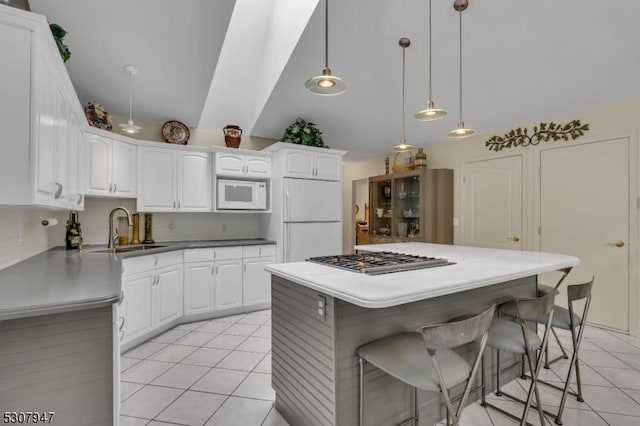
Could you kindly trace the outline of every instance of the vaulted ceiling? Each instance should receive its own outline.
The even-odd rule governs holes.
[[[417,122],[411,116],[425,106],[427,94],[427,0],[330,0],[330,68],[347,83],[347,91],[339,96],[321,97],[306,92],[303,82],[323,69],[324,2],[316,0],[110,0],[66,0],[62,2],[31,0],[31,9],[68,29],[67,41],[74,55],[66,65],[82,103],[91,100],[103,104],[111,114],[128,116],[128,82],[121,66],[132,63],[141,71],[134,81],[134,116],[159,121],[178,119],[190,125],[218,130],[228,123],[239,124],[248,134],[278,139],[287,125],[298,116],[319,124],[329,145],[364,155],[385,155],[401,137],[401,50],[397,40],[404,35],[412,40],[407,54],[407,87],[406,106],[407,140],[417,146],[447,141],[446,132],[454,128],[458,120],[458,16],[449,0],[433,0],[433,100],[450,114],[438,122]],[[604,1],[598,0],[497,0],[487,1],[471,0],[469,9],[463,13],[464,71],[464,122],[482,134],[526,123],[571,114],[640,96],[640,49],[639,2],[635,0]]]

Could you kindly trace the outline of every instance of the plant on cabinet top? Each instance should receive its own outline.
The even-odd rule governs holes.
[[[322,132],[318,129],[314,123],[308,122],[301,118],[297,118],[296,121],[288,126],[281,140],[283,142],[298,144],[309,146],[330,148],[325,144],[321,136]]]

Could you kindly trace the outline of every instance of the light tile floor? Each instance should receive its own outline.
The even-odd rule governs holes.
[[[122,376],[121,387],[121,426],[144,425],[287,426],[286,422],[273,407],[275,394],[271,386],[271,346],[270,311],[260,311],[247,314],[181,325],[123,354],[121,361]],[[640,339],[592,327],[587,327],[581,349],[581,369],[585,403],[580,403],[569,396],[563,417],[565,426],[640,426]],[[465,426],[499,426],[517,424],[496,411],[484,409],[476,402],[465,409],[461,423]],[[563,360],[541,373],[546,380],[560,384],[567,370],[568,362]],[[541,397],[546,408],[553,410],[559,402],[559,392],[541,384]],[[503,388],[524,397],[529,381],[514,380]],[[490,394],[492,402],[516,414],[521,412],[521,406]],[[566,347],[571,347],[569,334],[560,332],[560,337]],[[551,355],[560,354],[556,342],[550,339]],[[535,412],[528,419],[534,424],[540,424]]]

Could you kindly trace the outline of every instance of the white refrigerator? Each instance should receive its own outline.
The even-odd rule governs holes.
[[[341,194],[341,182],[289,178],[285,178],[283,187],[284,197],[284,209],[283,214],[284,224],[283,247],[284,262],[304,261],[310,257],[318,256],[333,255],[342,253],[342,226],[341,221],[342,211]]]

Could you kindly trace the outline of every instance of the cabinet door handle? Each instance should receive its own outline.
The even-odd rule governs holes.
[[[211,275],[215,274],[214,273],[214,269],[215,269],[212,265],[211,270]]]
[[[121,323],[118,328],[121,332],[123,331],[126,320],[126,318],[124,317],[119,317],[119,320],[122,320]]]
[[[247,268],[247,266],[245,262],[244,266],[243,270],[244,268],[244,272],[246,272]]]
[[[55,182],[55,184],[57,187],[57,189],[54,195],[54,199],[59,199],[62,193],[63,189],[63,185],[57,182]]]
[[[179,200],[177,203],[178,208],[182,207],[181,206],[181,202]]]
[[[259,247],[259,256],[261,256],[261,247]]]
[[[112,193],[113,191],[113,184],[111,183],[109,188],[109,192]]]
[[[159,258],[158,260],[158,256],[154,256],[155,261],[154,262],[154,266],[157,266]]]
[[[161,279],[161,276],[156,276],[156,285],[158,285]]]
[[[113,192],[116,193],[117,191],[117,184],[114,184],[114,187]]]
[[[219,267],[217,265],[215,269],[217,270],[215,270],[216,276],[218,273],[219,268],[218,270]]]
[[[80,205],[83,199],[84,195],[82,194],[78,194],[78,198],[77,205]]]
[[[118,305],[121,305],[124,301],[125,295],[123,289],[121,292],[120,298],[120,302],[119,300]]]
[[[124,331],[122,331],[124,330],[120,331],[120,336],[119,340],[122,341],[124,338]]]

